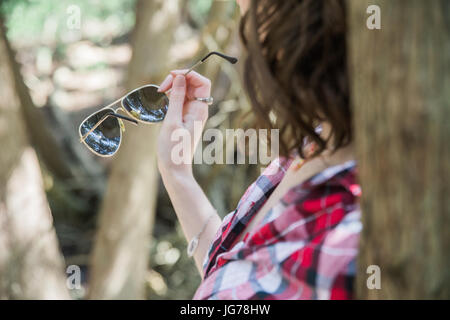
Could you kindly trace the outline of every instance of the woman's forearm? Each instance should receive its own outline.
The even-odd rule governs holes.
[[[202,264],[212,241],[221,223],[220,218],[194,178],[192,172],[192,161],[194,157],[195,147],[201,141],[201,135],[196,134],[195,129],[198,123],[204,128],[208,117],[208,104],[197,100],[196,97],[209,97],[211,93],[211,81],[195,72],[187,74],[185,70],[178,70],[172,72],[160,86],[159,91],[164,93],[171,89],[168,109],[158,137],[158,147],[157,152],[159,169],[165,185],[187,240],[189,242],[201,232],[197,248],[194,252],[194,259],[199,270],[202,275]],[[179,140],[173,138],[180,135],[190,142],[191,149],[183,145],[183,160],[189,159],[190,162],[175,163],[172,152],[179,146]]]
[[[213,239],[221,223],[221,219],[199,185],[191,174],[181,174],[173,173],[165,174],[161,171],[161,176],[174,208],[183,230],[185,236],[188,242],[200,233],[203,227],[206,226],[200,237],[197,249],[194,254],[194,258],[199,271],[203,276],[202,268],[202,264]]]

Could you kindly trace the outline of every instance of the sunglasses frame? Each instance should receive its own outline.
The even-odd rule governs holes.
[[[163,121],[152,122],[148,121],[144,121],[140,119],[137,118],[128,111],[123,105],[123,100],[128,96],[142,89],[148,88],[151,87],[156,88],[158,91],[159,87],[159,86],[152,84],[148,84],[150,85],[145,85],[138,88],[128,93],[120,99],[121,107],[120,107],[116,110],[122,109],[129,115],[134,119],[141,123],[146,124],[153,124],[158,123]],[[161,92],[159,93],[164,96],[168,99],[168,97],[165,93]],[[118,102],[119,101],[116,101],[116,105]]]
[[[87,149],[93,153],[97,156],[107,158],[114,156],[120,148],[122,141],[123,134],[124,130],[124,125],[121,119],[119,118],[115,118],[117,119],[119,124],[120,138],[119,144],[116,150],[113,154],[109,155],[103,155],[99,153],[90,147],[86,142],[87,137],[95,130],[95,128],[99,126],[103,121],[107,119],[109,115],[100,121],[93,127],[92,131],[90,131],[83,136],[82,136],[81,132],[81,128],[84,123],[90,118],[96,114],[100,112],[108,109],[110,110],[115,114],[117,114],[117,111],[123,107],[120,107],[115,110],[111,107],[108,106],[101,109],[85,118],[81,123],[79,127],[80,142],[84,144],[87,148]]]
[[[84,119],[79,126],[78,133],[79,131],[80,140],[91,152],[100,157],[104,157],[106,158],[114,156],[120,148],[122,142],[123,134],[125,131],[125,126],[122,119],[127,120],[133,124],[138,125],[138,123],[149,124],[154,124],[159,122],[154,122],[144,121],[137,118],[126,109],[123,104],[124,99],[128,96],[142,89],[151,87],[159,89],[159,86],[151,84],[142,86],[131,91],[126,94],[112,103],[91,114]],[[87,137],[99,126],[109,117],[116,117],[119,123],[120,129],[120,141],[119,145],[117,149],[113,154],[109,155],[104,155],[100,154],[91,148],[86,142]],[[107,109],[111,110],[114,115],[108,114],[94,125],[88,132],[82,135],[81,130],[83,124],[90,118],[96,114]],[[121,116],[117,111],[121,110],[125,113],[131,117],[131,118]],[[159,93],[167,98],[169,97],[164,93]],[[120,106],[116,108],[113,107],[120,103]]]
[[[152,84],[147,85],[135,89],[103,108],[91,114],[82,121],[79,127],[80,142],[84,144],[91,152],[100,157],[109,158],[114,156],[120,148],[122,142],[123,132],[125,132],[125,126],[122,120],[126,120],[136,125],[139,123],[148,124],[155,124],[163,121],[154,122],[144,121],[137,118],[125,108],[123,102],[126,97],[136,92],[145,88],[151,87],[159,89],[159,86]],[[90,147],[86,142],[87,137],[110,116],[117,118],[120,128],[120,141],[115,153],[108,155],[101,155]],[[81,128],[84,123],[95,114],[108,109],[112,110],[114,114],[107,114],[99,121],[84,135],[81,134]],[[185,77],[198,66],[206,61],[211,55],[216,55],[226,60],[232,64],[236,64],[239,60],[233,57],[227,56],[219,52],[214,51],[209,53],[203,58],[191,67],[185,74]],[[124,116],[118,114],[119,109],[123,111],[132,118]],[[113,107],[120,103],[119,107],[115,109]],[[168,98],[166,94],[161,92],[161,94]]]

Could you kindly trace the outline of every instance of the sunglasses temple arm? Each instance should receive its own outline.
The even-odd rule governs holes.
[[[116,113],[117,114],[110,114],[110,116],[116,117],[133,123],[136,125],[138,125],[138,121],[134,119],[124,116],[121,115]]]
[[[135,119],[130,118],[120,115],[114,113],[113,115],[112,113],[104,116],[98,121],[94,127],[90,129],[87,133],[80,138],[80,142],[84,142],[88,136],[110,116],[118,118],[129,121],[137,125],[138,125],[138,121],[134,120]]]
[[[203,61],[199,61],[189,69],[184,75],[185,76],[186,76],[190,73],[196,68],[203,63]]]
[[[238,59],[234,57],[228,56],[218,52],[213,51],[215,52],[211,52],[208,54],[203,58],[192,66],[184,75],[186,76],[191,72],[197,67],[206,61],[210,56],[215,55],[216,55],[226,60],[232,64],[236,64],[238,61]]]

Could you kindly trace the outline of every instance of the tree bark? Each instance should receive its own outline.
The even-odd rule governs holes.
[[[395,1],[379,0],[350,0],[349,5],[350,48],[352,76],[352,94],[355,116],[355,131],[360,177],[363,193],[362,207],[363,215],[363,229],[360,249],[357,293],[359,298],[380,299],[450,299],[450,234],[448,230],[450,219],[450,8],[448,0],[425,1],[417,0],[399,0]],[[381,9],[382,30],[369,30],[366,26],[368,5],[378,5]],[[378,265],[381,270],[381,289],[369,290],[366,282],[369,276],[366,272],[369,265]]]
[[[43,183],[38,160],[34,151],[29,145],[25,124],[21,111],[21,101],[15,76],[18,72],[17,67],[10,53],[2,22],[0,18],[0,144],[2,148],[0,155],[0,299],[68,299],[69,295],[65,283],[63,258],[59,250],[51,214],[43,188]]]
[[[85,148],[78,140],[78,133],[70,132],[71,124],[68,115],[59,110],[51,109],[52,115],[56,118],[52,124],[42,109],[35,106],[21,75],[19,65],[15,59],[15,53],[8,41],[4,38],[5,49],[4,53],[10,57],[10,62],[17,93],[20,100],[20,106],[27,129],[28,140],[39,156],[39,158],[45,166],[56,178],[69,182],[74,189],[81,187],[97,194],[103,193],[103,183],[98,179],[91,179],[90,184],[86,186],[86,177],[100,177],[105,174],[103,167],[86,152]]]
[[[158,174],[156,164],[156,139],[160,126],[141,124],[137,128],[127,124],[127,128],[120,150],[113,163],[107,190],[100,213],[99,229],[91,262],[92,274],[89,297],[95,299],[143,299],[145,294],[145,279],[148,266],[149,246],[155,212],[156,198],[158,191]],[[179,7],[179,0],[157,0],[151,1],[139,0],[136,9],[137,19],[132,41],[133,55],[128,74],[128,89],[133,89],[145,84],[159,84],[169,72],[168,53],[172,44],[173,34],[178,23]]]

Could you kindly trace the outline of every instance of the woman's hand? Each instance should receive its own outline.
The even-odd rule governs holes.
[[[160,91],[167,92],[171,87],[169,108],[158,138],[157,158],[159,168],[164,184],[188,242],[199,234],[201,227],[205,226],[204,232],[202,233],[194,256],[197,268],[203,276],[202,263],[221,223],[221,219],[192,175],[192,162],[196,148],[201,139],[203,129],[208,117],[208,104],[194,100],[196,98],[206,98],[211,96],[211,81],[197,73],[193,72],[184,77],[187,70],[181,71],[173,71],[160,86]],[[183,140],[187,141],[183,157],[185,161],[179,164],[179,147]],[[194,126],[198,132],[194,135]]]
[[[177,70],[172,72],[163,82],[160,87],[160,92],[166,92],[170,89],[172,89],[168,95],[170,101],[167,114],[162,126],[158,139],[157,156],[159,169],[162,175],[192,175],[192,162],[196,148],[201,139],[203,130],[208,117],[208,105],[203,102],[196,101],[195,98],[203,98],[210,97],[211,93],[211,81],[195,72],[191,72],[185,77],[186,70]]]

